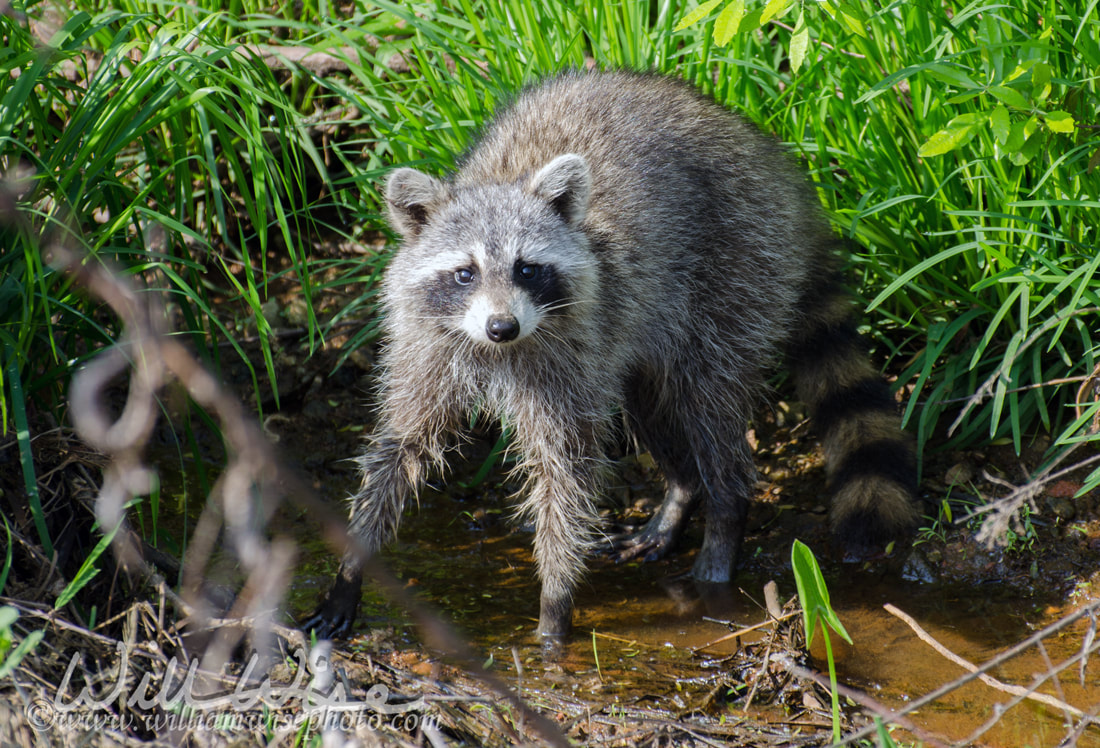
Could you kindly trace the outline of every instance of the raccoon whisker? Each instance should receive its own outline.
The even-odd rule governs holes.
[[[572,345],[569,339],[559,331],[540,326],[536,330],[531,336],[534,337],[548,338],[564,345],[568,346]]]
[[[462,355],[467,355],[473,348],[473,342],[464,330],[453,328],[445,328],[443,337],[449,341],[458,345],[458,352]]]
[[[573,306],[592,303],[592,300],[586,299],[574,299],[574,300],[559,302],[553,304],[545,305],[538,307],[539,311],[546,313],[550,313]]]

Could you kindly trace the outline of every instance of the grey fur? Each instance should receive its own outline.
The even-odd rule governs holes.
[[[703,503],[708,522],[694,574],[703,581],[729,581],[734,571],[755,474],[745,434],[746,421],[766,392],[765,378],[789,347],[802,397],[829,415],[825,434],[830,473],[840,483],[831,518],[839,532],[859,540],[875,540],[910,529],[916,519],[911,472],[877,469],[878,446],[912,459],[887,394],[854,338],[845,296],[835,281],[835,246],[814,193],[775,142],[681,82],[649,74],[565,73],[526,90],[492,121],[452,177],[442,182],[409,169],[394,170],[385,188],[391,223],[405,238],[383,281],[386,332],[379,425],[363,457],[364,485],[352,501],[352,529],[374,550],[394,535],[406,500],[428,469],[441,468],[470,407],[486,409],[511,423],[527,484],[521,512],[536,524],[534,548],[542,589],[540,632],[554,642],[568,632],[574,587],[599,536],[594,500],[603,485],[613,416],[621,409],[642,446],[652,453],[669,482],[667,501],[645,532],[623,545],[623,556],[662,554],[675,540],[695,503]],[[321,621],[350,625],[355,611],[345,599],[318,613]],[[349,555],[340,578],[358,594],[358,563]],[[853,387],[876,392],[871,401],[846,407]]]

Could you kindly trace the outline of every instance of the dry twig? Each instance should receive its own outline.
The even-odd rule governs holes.
[[[1047,626],[1026,639],[1014,645],[977,668],[907,704],[901,709],[893,713],[892,719],[914,712],[973,681],[983,674],[1005,663],[1034,645],[1064,629],[1085,616],[1094,616],[1100,608],[1100,601],[1095,601]],[[853,743],[874,733],[876,728],[872,725],[845,737],[845,743]],[[1089,654],[1083,651],[1061,665],[1061,669],[1067,668]],[[1095,717],[1095,712],[1084,713],[1077,709],[1083,719],[1087,719],[1091,725]]]
[[[980,667],[959,656],[939,642],[926,631],[910,616],[888,602],[883,608],[907,624],[919,638],[943,656],[976,676],[986,685],[1009,694],[1029,699],[1066,712],[1077,717],[1085,717],[1086,713],[1058,698],[1035,690],[1045,678],[1027,688],[1003,682],[987,674],[988,665]],[[1083,656],[1079,654],[1071,662],[1076,662]],[[1041,644],[1041,639],[1031,642],[1035,644]]]

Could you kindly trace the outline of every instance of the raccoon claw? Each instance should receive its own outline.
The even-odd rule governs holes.
[[[312,631],[318,640],[325,639],[346,638],[352,633],[357,615],[361,588],[361,578],[357,575],[350,579],[338,575],[331,589],[313,614],[300,623],[300,628],[307,633]]]
[[[618,535],[612,538],[612,553],[615,560],[621,563],[641,558],[645,562],[657,561],[667,555],[674,545],[676,540],[675,534],[665,530],[654,530],[651,523],[637,533],[626,533]]]
[[[354,620],[354,615],[350,617],[328,610],[327,601],[320,605],[312,615],[300,623],[299,628],[308,633],[313,633],[317,640],[328,639],[339,639],[346,638],[352,631]]]

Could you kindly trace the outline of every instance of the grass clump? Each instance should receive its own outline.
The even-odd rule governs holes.
[[[96,343],[110,340],[115,331],[43,262],[39,248],[56,241],[77,246],[167,287],[197,343],[236,337],[212,311],[212,298],[221,292],[258,312],[274,270],[267,265],[274,250],[286,254],[308,300],[312,290],[303,238],[314,230],[308,180],[325,172],[297,111],[289,103],[267,65],[233,47],[220,44],[212,32],[217,16],[191,28],[156,16],[109,12],[94,16],[77,11],[43,44],[23,21],[0,15],[0,24],[9,44],[0,63],[0,160],[18,180],[8,184],[17,212],[4,216],[3,242],[13,249],[3,256],[7,306],[2,330],[10,336],[8,358],[19,363],[4,370],[23,379],[24,396],[56,405],[69,371]],[[268,375],[274,374],[264,317],[256,314]]]
[[[1039,430],[1061,432],[1055,448],[1079,438],[1098,407],[1092,398],[1076,404],[1077,387],[1096,372],[1100,257],[1096,251],[1100,194],[1097,76],[1100,26],[1095,3],[1029,2],[1017,7],[989,4],[894,3],[884,6],[829,1],[814,7],[816,17],[789,23],[801,5],[770,2],[772,21],[753,31],[748,15],[716,60],[743,68],[739,76],[717,76],[719,95],[731,103],[741,102],[753,117],[793,144],[809,163],[834,224],[864,248],[854,259],[873,333],[900,372],[899,383],[911,390],[906,413],[923,443],[946,427],[945,416],[956,418],[952,445],[1008,438],[1019,452],[1025,439]],[[799,33],[807,33],[805,59],[796,75],[784,63]],[[961,402],[980,391],[983,397],[963,407]],[[1067,416],[1067,405],[1085,409]]]

